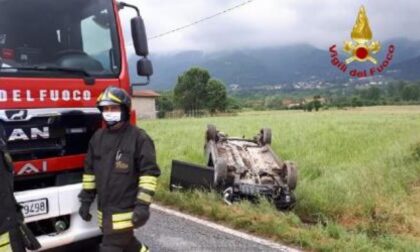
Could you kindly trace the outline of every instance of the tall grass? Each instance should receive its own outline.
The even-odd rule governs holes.
[[[235,227],[308,248],[319,250],[353,249],[366,251],[388,249],[405,250],[419,248],[419,237],[412,235],[414,229],[411,219],[416,211],[407,201],[414,184],[420,180],[420,161],[416,153],[420,147],[420,107],[379,107],[374,108],[344,111],[326,111],[315,113],[307,113],[298,111],[250,112],[233,117],[193,118],[150,121],[142,121],[138,124],[147,131],[155,141],[159,163],[163,172],[157,196],[157,200],[195,214],[202,215]],[[245,202],[233,207],[225,206],[216,194],[195,192],[183,193],[168,193],[171,160],[175,159],[204,164],[203,150],[205,129],[208,123],[215,124],[220,130],[234,136],[253,137],[261,127],[271,127],[273,134],[272,146],[282,159],[297,161],[299,168],[299,180],[297,190],[298,203],[292,213],[284,214],[278,212],[269,204],[253,205]]]

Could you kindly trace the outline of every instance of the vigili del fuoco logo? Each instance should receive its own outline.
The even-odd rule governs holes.
[[[351,41],[345,41],[344,43],[343,50],[349,55],[343,62],[339,59],[336,45],[332,45],[329,49],[331,60],[331,64],[344,73],[348,73],[352,77],[369,77],[383,72],[390,64],[394,55],[395,47],[394,45],[388,45],[386,57],[379,64],[378,60],[375,56],[381,49],[381,43],[373,39],[372,31],[371,30],[365,8],[361,5],[355,24],[351,33]],[[350,69],[352,62],[369,62],[375,66],[365,69]]]

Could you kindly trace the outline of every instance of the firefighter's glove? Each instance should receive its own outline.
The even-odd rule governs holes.
[[[137,204],[137,205],[134,209],[133,214],[132,221],[134,228],[138,228],[142,226],[146,223],[150,216],[150,214],[149,205],[143,204]]]
[[[91,204],[87,202],[83,202],[82,201],[81,206],[79,209],[79,214],[83,220],[89,222],[91,220],[92,216],[90,213],[90,206]]]

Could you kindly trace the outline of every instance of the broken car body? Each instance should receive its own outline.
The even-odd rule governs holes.
[[[257,200],[260,196],[265,197],[274,203],[279,210],[286,210],[292,208],[296,201],[293,191],[296,187],[297,183],[297,167],[293,162],[281,160],[271,148],[271,130],[267,128],[261,129],[259,133],[252,139],[248,139],[236,137],[231,137],[217,130],[215,126],[209,124],[206,133],[206,141],[204,149],[206,161],[205,167],[174,160],[172,166],[170,189],[213,188],[222,192],[225,202],[230,204],[243,198],[253,200]]]

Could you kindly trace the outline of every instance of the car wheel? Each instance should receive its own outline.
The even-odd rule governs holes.
[[[208,141],[212,140],[216,142],[217,140],[217,130],[215,126],[211,124],[210,123],[207,127],[206,136],[206,140]]]
[[[260,133],[261,137],[260,141],[262,145],[271,144],[272,140],[272,136],[271,129],[269,128],[264,128],[260,130]]]
[[[227,178],[227,165],[225,160],[221,159],[220,159],[218,160],[217,160],[215,165],[214,168],[214,184],[217,188],[217,186],[222,186],[225,182]]]
[[[285,161],[285,165],[286,169],[285,174],[286,182],[290,190],[295,190],[297,183],[298,172],[295,163],[294,163],[290,161]]]

